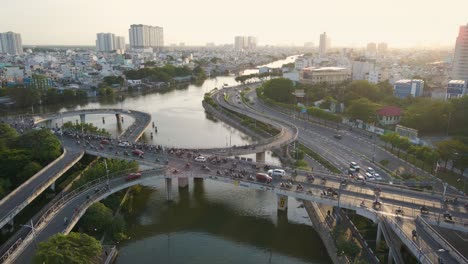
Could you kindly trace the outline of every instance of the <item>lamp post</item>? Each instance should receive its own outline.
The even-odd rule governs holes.
[[[30,225],[21,225],[22,227],[26,227],[31,229],[32,231],[35,247],[37,250],[37,240],[36,229],[33,224],[32,219],[30,222]]]
[[[443,184],[444,192],[443,190],[443,195],[441,203],[441,209],[440,209],[437,222],[439,223],[437,224],[440,224],[440,220],[441,212],[443,209],[443,205],[445,202],[445,198],[446,192],[448,185],[448,183],[444,182]]]
[[[463,193],[466,193],[466,179],[467,177],[463,174],[465,169],[461,171],[463,179],[464,179],[463,189]],[[459,157],[468,157],[468,153],[462,153],[454,152],[453,154]]]

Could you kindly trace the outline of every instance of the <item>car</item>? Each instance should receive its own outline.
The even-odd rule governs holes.
[[[371,173],[369,174],[374,174],[375,172],[375,171],[372,167],[368,167],[366,170],[366,172]]]
[[[375,178],[373,174],[367,173],[365,175],[367,180],[373,180],[371,181],[375,180]]]
[[[281,177],[285,176],[285,171],[281,169],[269,169],[271,170],[267,170],[269,171],[267,172],[269,176],[277,176]]]
[[[203,156],[199,156],[194,159],[195,162],[199,162],[203,163],[206,162],[207,158]]]
[[[133,151],[132,149],[132,154],[136,156],[139,156],[140,157],[144,155],[144,152],[142,150],[138,149],[134,149]]]
[[[357,173],[358,172],[360,171],[360,166],[355,162],[351,162],[350,164],[350,168],[354,169]]]
[[[338,139],[342,139],[342,135],[338,134],[336,134],[335,133],[334,138]]]
[[[125,142],[119,142],[118,145],[120,147],[126,147],[130,146],[129,142],[123,141]]]
[[[373,175],[376,181],[377,180],[379,181],[382,180],[382,177],[377,173],[374,173]]]
[[[141,173],[137,172],[138,173],[131,173],[126,176],[125,180],[128,181],[137,180],[135,179],[141,178]]]
[[[355,169],[353,168],[349,168],[347,172],[348,172],[348,175],[352,175],[353,176],[357,173]]]
[[[108,140],[103,139],[105,140],[101,140],[100,144],[105,145],[109,145],[110,143],[110,141]]]
[[[357,178],[357,181],[365,182],[366,178],[362,175],[359,174]]]
[[[257,173],[256,176],[256,180],[260,182],[262,182],[271,183],[272,179],[273,178],[268,175],[269,174],[262,173]]]

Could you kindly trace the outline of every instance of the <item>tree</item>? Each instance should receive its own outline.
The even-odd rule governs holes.
[[[30,153],[32,159],[41,163],[41,164],[45,164],[57,158],[61,153],[61,145],[59,140],[47,129],[43,129],[39,130],[34,130],[17,137],[15,145],[19,147],[26,150]]]
[[[10,145],[18,135],[15,129],[10,126],[11,125],[5,124],[0,124],[0,150]]]
[[[352,101],[357,100],[361,98],[366,98],[374,102],[378,101],[380,99],[379,92],[376,85],[372,84],[365,80],[358,80],[352,82],[348,84],[345,90],[344,101],[345,104],[349,105]]]
[[[102,247],[98,240],[90,236],[83,233],[75,233],[73,232],[67,235],[59,233],[51,237],[46,241],[40,243],[33,259],[33,263],[37,264],[41,264],[45,263],[50,264],[61,264],[65,263],[76,264],[92,264],[101,262],[101,257]]]
[[[379,106],[379,105],[372,102],[369,99],[365,98],[355,100],[351,101],[349,106],[346,112],[346,114],[352,118],[359,119],[367,123],[372,123],[376,121],[376,112]]]
[[[450,140],[446,140],[439,142],[436,144],[438,153],[439,153],[441,159],[445,161],[444,167],[446,168],[447,166],[448,160],[452,159],[453,158],[455,154],[457,149],[464,148],[461,146],[465,145],[460,141],[455,139],[448,139]]]
[[[451,112],[453,112],[453,107],[450,102],[438,101],[433,101],[430,99],[425,98],[421,99],[418,99],[415,103],[408,107],[403,116],[401,123],[406,126],[416,129],[422,134],[426,133],[446,133],[448,124],[448,119]]]
[[[97,232],[101,233],[110,229],[112,225],[112,210],[104,205],[103,203],[97,202],[90,206],[86,212],[80,220],[80,226],[87,232],[93,233]]]
[[[404,137],[400,136],[396,142],[396,145],[398,149],[398,153],[397,156],[400,157],[400,151],[402,150],[406,151],[411,145],[411,143],[407,137]]]
[[[278,78],[276,79],[270,80],[264,83],[263,87],[264,95],[269,98],[275,101],[285,103],[290,103],[294,102],[294,97],[292,93],[294,92],[294,85],[292,81],[288,79],[284,78]]]
[[[32,176],[38,172],[42,169],[42,167],[39,163],[32,161],[22,168],[22,169],[16,176],[18,182],[20,183],[24,182]]]

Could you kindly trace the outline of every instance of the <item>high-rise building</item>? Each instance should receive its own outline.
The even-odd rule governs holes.
[[[377,51],[377,44],[373,42],[369,43],[368,42],[366,50],[368,54],[375,55]]]
[[[387,52],[388,47],[387,43],[382,42],[378,44],[377,49],[379,54],[383,54]]]
[[[459,80],[468,80],[468,22],[467,25],[460,26],[459,30],[459,34],[456,40],[453,63],[452,75],[452,79]]]
[[[121,36],[116,36],[115,39],[115,49],[117,50],[121,50],[121,51],[125,50],[126,46],[125,45],[125,37]]]
[[[12,32],[7,32],[3,33],[0,33],[0,53],[5,53],[13,55],[19,55],[23,54],[22,40],[20,34]]]
[[[97,33],[96,46],[96,50],[100,52],[109,52],[115,50],[115,35],[112,33]]]
[[[320,35],[319,50],[319,56],[322,57],[326,57],[326,55],[329,48],[330,50],[331,44],[331,40],[327,35],[325,31],[324,33]]]
[[[255,49],[257,46],[257,38],[253,36],[235,36],[234,42],[234,46],[236,50],[253,49]]]
[[[248,36],[248,41],[247,45],[249,49],[255,49],[257,46],[257,38],[253,36]]]
[[[129,32],[130,48],[135,49],[155,48],[159,48],[164,46],[164,36],[162,27],[155,26],[151,26],[139,24],[137,25],[135,24],[130,26]]]

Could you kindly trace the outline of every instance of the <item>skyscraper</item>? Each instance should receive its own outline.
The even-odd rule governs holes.
[[[157,27],[139,24],[137,25],[135,24],[130,26],[129,33],[130,47],[133,49],[157,48],[165,46],[164,45],[163,27]]]
[[[125,50],[125,37],[121,36],[116,36],[115,39],[115,49],[118,50]]]
[[[257,38],[254,36],[235,36],[234,45],[234,46],[236,50],[251,49],[255,49],[257,46]]]
[[[387,43],[383,42],[381,42],[380,44],[379,42],[377,49],[379,54],[383,54],[386,53],[386,52],[388,48],[388,47]]]
[[[23,54],[22,40],[20,34],[12,32],[7,32],[3,33],[0,33],[0,53],[7,53],[13,55],[19,55]]]
[[[96,46],[96,50],[100,52],[109,52],[115,50],[115,35],[112,33],[97,33]]]
[[[459,34],[456,40],[453,63],[452,75],[452,79],[457,80],[468,80],[468,22],[467,25],[460,26],[459,30]]]
[[[327,35],[325,31],[324,33],[320,35],[319,53],[319,56],[322,57],[326,57],[327,50],[331,47],[331,40]]]
[[[377,51],[377,44],[373,42],[371,42],[367,44],[367,52],[371,54],[375,54]]]

